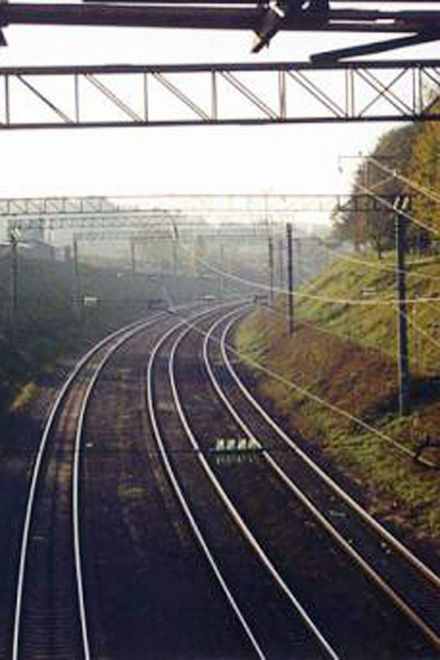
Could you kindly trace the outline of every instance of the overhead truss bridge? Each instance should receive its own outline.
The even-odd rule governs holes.
[[[130,65],[19,67],[0,68],[0,129],[19,129],[109,127],[183,126],[244,125],[332,122],[405,121],[439,120],[440,116],[438,106],[433,100],[438,95],[440,83],[440,60],[408,61],[387,60],[325,63],[292,62],[241,64],[166,65],[162,66]]]

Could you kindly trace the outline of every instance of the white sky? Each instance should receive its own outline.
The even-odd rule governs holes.
[[[69,130],[0,131],[0,149],[2,164],[0,182],[0,197],[87,195],[134,195],[176,193],[325,193],[348,192],[355,160],[344,159],[344,174],[338,173],[338,158],[371,150],[380,134],[398,124],[336,124],[241,127],[130,128]],[[115,63],[147,64],[164,63],[293,61],[307,60],[311,53],[378,39],[354,34],[281,33],[274,38],[269,49],[257,55],[251,55],[252,34],[245,32],[108,28],[12,26],[4,30],[9,46],[0,50],[0,65],[108,64]],[[438,57],[440,45],[431,44],[380,56],[386,58]]]

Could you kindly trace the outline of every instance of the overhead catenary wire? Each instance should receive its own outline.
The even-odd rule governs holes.
[[[294,294],[296,298],[309,299],[328,304],[351,305],[369,306],[378,305],[393,306],[399,303],[397,298],[371,298],[367,299],[361,298],[333,298],[305,292],[296,291]],[[196,261],[218,275],[246,286],[261,290],[268,293],[270,292],[270,285],[233,274],[219,267],[200,257],[193,257]],[[439,294],[426,297],[408,298],[407,303],[440,302],[440,291]],[[287,289],[278,286],[274,286],[274,292],[285,295],[289,295]]]
[[[349,339],[352,341],[356,341],[352,338],[348,337],[342,333],[339,334],[333,330],[328,329],[314,322],[312,322],[300,317],[300,322],[302,326],[307,326],[320,333],[333,338],[334,339]],[[414,328],[414,330],[422,335],[433,344],[440,349],[440,341],[438,341],[411,318],[410,315],[407,315],[407,320],[410,326]],[[265,309],[270,313],[276,316],[285,316],[285,310],[278,309],[273,306],[267,306]],[[368,349],[377,350],[378,346],[371,342],[369,344],[364,340],[361,341],[362,346]]]
[[[340,252],[330,246],[317,242],[318,249],[329,251],[334,255],[334,260],[341,260],[367,267],[375,270],[384,271],[388,271],[394,273],[399,272],[399,269],[396,269],[394,265],[390,264],[369,261],[355,257],[346,253]],[[425,280],[440,281],[440,276],[430,275],[413,272],[407,269],[406,273],[407,276]],[[417,265],[418,262],[409,262],[408,266]]]
[[[393,438],[388,434],[350,412],[336,405],[314,393],[307,388],[303,387],[283,376],[276,371],[264,365],[253,357],[239,351],[229,343],[226,343],[226,347],[237,359],[243,363],[248,364],[289,388],[295,390],[305,397],[324,407],[354,423],[377,438],[385,442],[393,447],[402,454],[413,461],[416,457],[416,453],[404,445]],[[201,336],[205,336],[207,333],[188,320],[184,318],[183,323],[192,327],[195,332]],[[438,469],[438,465],[420,457],[418,461],[427,467]],[[212,340],[220,344],[220,340],[212,337]]]
[[[436,340],[433,336],[413,320],[409,314],[407,316],[407,320],[410,326],[411,326],[434,345],[438,348],[440,349],[440,341]]]
[[[399,214],[408,220],[419,226],[423,229],[436,235],[436,236],[440,236],[440,231],[434,227],[428,224],[417,218],[413,215],[407,211],[403,209],[399,209]],[[369,188],[359,183],[356,183],[356,188],[359,188],[363,193],[370,195],[374,199],[379,202],[385,207],[395,212],[394,204],[387,199],[378,195],[373,192],[371,192]]]
[[[404,183],[415,190],[416,190],[426,197],[436,202],[440,203],[440,195],[430,188],[424,186],[400,173],[387,167],[376,158],[372,156],[368,156],[367,159],[372,162],[380,169],[385,172],[390,174],[392,178],[397,179]]]
[[[288,387],[298,391],[307,398],[341,416],[348,419],[373,435],[389,444],[406,456],[414,460],[417,454],[404,445],[393,438],[388,434],[365,421],[355,415],[317,395],[310,390],[301,386],[262,364],[248,355],[239,351],[229,343],[226,343],[226,348],[239,360],[243,363],[247,363]],[[199,327],[186,318],[182,316],[174,309],[173,314],[180,317],[185,325],[189,326],[198,334],[205,337],[207,333]],[[438,468],[438,465],[419,457],[418,461],[427,467]],[[178,454],[183,453],[194,453],[194,450],[172,450],[172,453]],[[113,448],[108,450],[98,450],[103,453],[112,453],[119,451]],[[331,332],[316,325],[316,329],[325,333],[332,334]],[[212,336],[210,340],[220,344],[220,340]],[[155,455],[156,453],[148,450],[148,455]],[[276,311],[271,308],[267,308],[272,312]]]

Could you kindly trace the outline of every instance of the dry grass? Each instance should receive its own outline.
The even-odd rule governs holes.
[[[239,351],[292,382],[293,387],[260,373],[259,389],[306,439],[320,449],[325,457],[333,462],[363,489],[371,510],[388,521],[405,527],[421,539],[428,540],[440,549],[440,511],[437,506],[440,490],[439,472],[421,467],[386,441],[353,420],[314,400],[298,387],[370,425],[412,451],[426,432],[437,433],[440,420],[440,393],[436,379],[421,373],[414,379],[412,405],[414,413],[406,418],[399,418],[397,402],[397,374],[396,363],[388,352],[364,346],[358,342],[338,336],[308,322],[299,324],[293,338],[286,335],[285,315],[269,310],[258,310],[243,323],[236,334],[236,343]],[[339,331],[343,325],[339,319]]]

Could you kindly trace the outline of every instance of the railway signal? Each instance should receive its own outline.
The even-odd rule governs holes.
[[[80,298],[80,287],[79,272],[78,249],[78,242],[75,237],[73,240],[73,251],[72,249],[73,257],[73,289],[72,293],[73,303],[73,308],[76,316],[80,317],[81,313]]]

